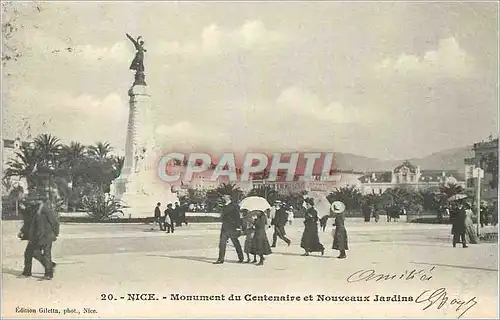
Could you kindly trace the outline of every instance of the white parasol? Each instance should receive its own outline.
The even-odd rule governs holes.
[[[456,194],[448,198],[448,201],[454,201],[461,200],[467,198],[467,195],[465,194]]]
[[[239,206],[241,210],[256,211],[254,210],[262,211],[266,212],[265,211],[271,208],[271,206],[266,199],[262,197],[252,196],[244,199],[240,202]]]
[[[346,207],[344,203],[340,201],[334,201],[331,206],[331,208],[332,212],[336,214],[340,214],[340,213],[344,212]]]
[[[325,217],[330,215],[330,203],[324,195],[319,193],[313,193],[309,196],[314,200],[314,207],[318,213],[318,217],[321,218]]]

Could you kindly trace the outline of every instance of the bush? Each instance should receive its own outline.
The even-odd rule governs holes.
[[[154,219],[153,217],[137,218],[125,218],[119,217],[112,219],[104,219],[98,222],[101,223],[152,223]],[[94,218],[90,217],[60,217],[60,221],[66,223],[93,223],[97,222]],[[200,216],[196,217],[186,217],[188,223],[207,223],[220,222],[220,218],[216,217],[204,216]]]
[[[85,211],[89,214],[90,219],[97,221],[112,219],[123,217],[122,204],[113,197],[98,191],[83,199],[83,203]]]
[[[486,242],[497,243],[498,241],[498,233],[494,232],[495,233],[489,233],[481,234],[480,237],[480,241],[482,242]]]

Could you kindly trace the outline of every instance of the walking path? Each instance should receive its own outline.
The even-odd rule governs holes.
[[[3,278],[2,291],[3,301],[2,316],[22,318],[33,317],[164,317],[280,317],[334,317],[418,317],[427,318],[444,317],[455,318],[468,309],[462,318],[493,317],[497,315],[498,295],[498,244],[470,245],[468,249],[452,248],[449,235],[450,225],[347,223],[350,245],[347,260],[336,260],[338,252],[331,250],[331,225],[326,233],[320,232],[320,238],[327,249],[325,256],[314,255],[302,257],[299,245],[303,225],[295,222],[286,230],[293,242],[289,248],[281,242],[262,266],[235,263],[236,255],[233,248],[228,247],[226,264],[213,266],[217,253],[219,224],[195,224],[178,228],[174,234],[151,230],[151,226],[136,224],[62,224],[61,237],[54,243],[54,259],[58,264],[55,277],[52,281],[39,281],[43,271],[39,264],[34,263],[34,278],[19,279],[25,243],[16,239],[18,224],[9,221],[2,224],[3,241],[2,262]],[[423,310],[428,303],[373,301],[376,294],[386,296],[411,296],[414,300],[425,290],[434,290],[445,288],[448,301],[438,310],[439,302]],[[302,301],[244,301],[248,297],[268,295],[300,296]],[[333,302],[331,296],[369,296],[371,302]],[[355,275],[348,281],[349,276],[363,269],[366,274],[388,275],[393,280],[361,279]],[[155,301],[128,301],[128,294],[153,292]],[[199,301],[177,300],[202,295],[224,297],[226,301]],[[32,308],[37,310],[36,314],[17,312],[15,307]],[[460,305],[450,304],[455,297],[470,303]],[[229,301],[230,294],[241,295],[241,301]],[[59,310],[57,314],[41,313],[43,308]],[[97,314],[84,313],[84,308],[96,309]],[[433,277],[426,281],[419,280],[423,274]],[[63,314],[65,309],[75,309],[76,313]],[[407,274],[421,271],[414,279]],[[314,301],[304,301],[310,294]],[[272,233],[270,228],[267,236],[271,239]]]

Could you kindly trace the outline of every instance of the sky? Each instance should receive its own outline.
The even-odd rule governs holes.
[[[352,153],[381,159],[419,158],[442,150],[468,145],[498,133],[498,3],[320,2],[240,2],[236,3],[164,2],[39,2],[16,5],[16,15],[10,7],[3,20],[12,19],[18,30],[5,42],[23,55],[16,61],[8,61],[2,71],[3,138],[34,136],[48,131],[66,143],[73,140],[88,144],[108,140],[120,154],[124,148],[128,115],[128,90],[133,82],[134,72],[128,69],[136,51],[124,34],[143,37],[147,51],[145,59],[146,80],[151,98],[148,121],[139,124],[154,134],[156,144],[164,151],[198,152],[311,151]]]

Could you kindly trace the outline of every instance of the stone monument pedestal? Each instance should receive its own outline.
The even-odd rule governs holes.
[[[137,72],[132,86],[128,92],[129,98],[129,117],[125,150],[125,157],[121,175],[114,181],[112,186],[113,194],[117,200],[120,200],[125,207],[123,211],[125,218],[138,218],[153,217],[156,203],[162,203],[162,212],[168,203],[179,202],[178,196],[171,191],[171,186],[157,178],[157,165],[154,150],[154,128],[149,114],[150,108],[150,98],[145,81],[144,72]]]

